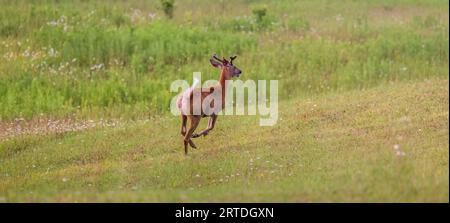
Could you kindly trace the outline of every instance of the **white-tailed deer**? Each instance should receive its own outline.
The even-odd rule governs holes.
[[[192,148],[197,148],[191,139],[201,136],[205,136],[214,128],[218,114],[225,106],[225,96],[226,92],[225,85],[226,81],[234,77],[239,77],[242,71],[233,65],[233,61],[237,56],[230,57],[230,61],[224,58],[220,59],[214,54],[210,60],[211,65],[221,70],[220,75],[219,82],[217,85],[207,88],[194,88],[195,84],[190,88],[181,94],[177,100],[177,106],[181,113],[181,134],[183,138],[185,153],[186,155],[188,152],[188,143]],[[209,117],[208,127],[199,133],[194,133],[202,117]],[[189,120],[189,130],[186,129],[187,120]],[[209,106],[201,106],[205,104]]]

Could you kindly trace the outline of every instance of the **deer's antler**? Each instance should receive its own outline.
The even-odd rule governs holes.
[[[238,56],[231,56],[230,58],[230,62],[233,66],[233,60]]]
[[[224,61],[218,58],[217,54],[214,54],[212,57],[218,61],[222,63],[224,63]]]

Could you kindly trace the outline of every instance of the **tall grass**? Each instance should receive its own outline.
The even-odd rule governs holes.
[[[280,98],[285,98],[358,88],[364,88],[392,81],[428,78],[434,76],[448,76],[449,45],[448,24],[448,1],[385,1],[347,1],[343,4],[327,3],[327,1],[302,2],[292,1],[269,2],[237,1],[222,7],[221,3],[199,1],[197,8],[184,1],[176,1],[173,19],[167,19],[156,3],[138,1],[116,2],[110,4],[94,1],[45,1],[33,3],[18,1],[1,1],[0,18],[0,120],[41,115],[63,116],[81,112],[90,115],[116,113],[123,115],[167,111],[173,93],[169,92],[170,83],[177,79],[190,79],[192,72],[201,70],[208,78],[217,79],[217,72],[209,65],[208,58],[213,53],[239,55],[236,64],[244,71],[242,79],[278,79],[280,83]],[[263,14],[260,6],[261,2],[267,5]]]

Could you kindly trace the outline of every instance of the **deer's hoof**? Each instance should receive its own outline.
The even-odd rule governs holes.
[[[194,144],[192,140],[191,141],[190,139],[189,144],[192,148],[197,149],[196,145]]]
[[[199,134],[195,133],[190,137],[195,138],[196,138],[200,136]]]

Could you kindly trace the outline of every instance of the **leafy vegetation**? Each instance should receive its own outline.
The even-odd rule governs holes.
[[[217,79],[217,73],[207,62],[212,52],[225,55],[238,54],[237,64],[244,70],[243,79],[279,79],[282,99],[334,91],[365,88],[392,81],[422,79],[437,76],[448,76],[449,43],[446,5],[445,1],[427,2],[413,1],[402,4],[389,1],[350,1],[340,4],[319,1],[315,3],[291,1],[252,3],[240,1],[225,4],[200,1],[194,6],[180,0],[171,20],[166,19],[159,3],[132,1],[113,4],[90,1],[59,1],[52,4],[31,3],[27,1],[3,1],[0,13],[0,53],[2,57],[0,64],[0,116],[3,121],[17,117],[32,118],[43,114],[47,116],[67,117],[73,114],[87,114],[116,107],[125,116],[133,116],[144,113],[160,113],[168,110],[168,102],[174,95],[168,91],[171,82],[176,79],[190,79],[193,71],[200,71],[212,79]]]

